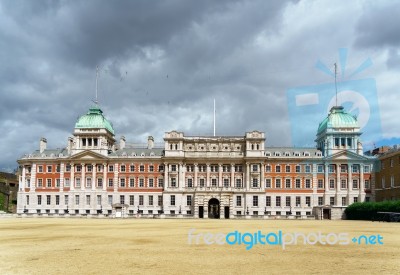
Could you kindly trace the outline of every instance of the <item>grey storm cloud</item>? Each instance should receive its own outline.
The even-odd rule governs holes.
[[[150,1],[6,1],[0,2],[0,130],[0,170],[13,170],[16,166],[16,159],[36,149],[41,136],[48,138],[48,147],[64,147],[78,117],[86,112],[95,96],[96,65],[100,67],[98,83],[98,100],[107,118],[113,122],[117,137],[124,135],[129,142],[144,142],[147,135],[153,135],[157,142],[162,142],[164,132],[176,129],[190,135],[211,135],[213,130],[213,101],[215,97],[217,108],[217,135],[244,135],[244,131],[257,130],[266,131],[267,145],[291,146],[291,128],[285,91],[293,87],[331,82],[330,78],[315,69],[315,62],[320,59],[329,64],[336,62],[338,48],[349,47],[349,52],[360,59],[372,56],[375,68],[369,72],[379,81],[388,79],[392,70],[399,70],[399,37],[395,35],[400,5],[395,2],[388,2],[372,4],[368,1],[333,3],[329,1],[265,1],[261,0],[211,1],[188,1],[184,0]],[[381,81],[379,85],[385,117],[396,116],[397,108],[392,102],[383,100],[396,84],[391,81]],[[313,144],[318,125],[304,124],[308,131],[301,146]],[[385,125],[388,137],[400,134],[392,119]]]

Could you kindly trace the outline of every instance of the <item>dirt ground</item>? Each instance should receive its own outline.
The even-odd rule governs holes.
[[[248,220],[230,220],[126,219],[50,218],[2,218],[0,222],[0,274],[187,274],[343,274],[400,274],[400,223],[344,221]],[[313,232],[322,234],[335,233],[348,233],[349,239],[363,235],[381,235],[383,244],[365,244],[365,239],[361,238],[361,244],[351,242],[347,245],[334,244],[304,244],[300,237],[298,245],[287,245],[284,250],[281,245],[255,245],[246,251],[246,245],[212,244],[207,245],[204,241],[217,241],[211,237],[221,233],[225,234],[236,231],[243,233],[247,232],[254,233],[260,231],[264,233],[283,231],[283,234],[298,232],[308,234]],[[336,237],[332,236],[327,239],[333,243]],[[191,235],[189,244],[189,231]],[[290,236],[286,236],[288,242]]]

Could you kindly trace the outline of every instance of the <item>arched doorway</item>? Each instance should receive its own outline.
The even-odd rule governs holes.
[[[219,219],[220,217],[220,204],[218,199],[214,198],[213,198],[209,200],[208,207],[208,217],[210,218]]]

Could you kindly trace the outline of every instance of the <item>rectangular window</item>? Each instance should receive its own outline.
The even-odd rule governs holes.
[[[89,188],[92,186],[92,179],[90,178],[86,178],[86,187]]]
[[[129,198],[129,203],[130,205],[134,205],[134,195],[130,195]]]
[[[38,187],[42,187],[43,185],[43,179],[38,179],[37,187],[38,185]]]
[[[114,166],[113,165],[109,165],[108,168],[109,173],[110,172],[114,172]]]
[[[239,178],[237,178],[236,181],[236,188],[242,188],[242,180]]]
[[[101,195],[97,195],[97,205],[101,205],[102,203],[102,196]]]
[[[229,179],[228,178],[224,178],[223,181],[224,188],[225,187],[229,187],[230,183],[229,185]]]
[[[144,165],[140,165],[139,167],[139,171],[142,172],[146,171],[145,170],[145,166]]]
[[[175,195],[171,195],[170,198],[170,204],[171,206],[175,206]]]
[[[335,165],[331,164],[333,165],[329,165],[329,173],[334,173],[335,171]]]
[[[335,197],[330,197],[330,205],[335,205]]]
[[[38,173],[42,173],[43,171],[43,166],[38,166]]]
[[[305,165],[305,173],[311,173],[311,166],[309,165]]]
[[[266,165],[265,168],[265,172],[271,172],[271,166],[270,165]]]
[[[253,205],[254,207],[258,207],[258,196],[253,196]]]
[[[324,171],[324,166],[322,165],[318,165],[317,168],[317,172],[319,173],[323,173]]]
[[[285,179],[285,188],[289,188],[287,189],[291,188],[291,179]]]
[[[358,180],[357,179],[353,179],[353,189],[358,189],[359,188],[358,185]]]
[[[176,172],[177,170],[177,166],[175,165],[171,165],[171,172]]]
[[[154,187],[154,179],[153,178],[149,178],[148,181],[148,187]]]
[[[282,197],[278,196],[276,198],[276,206],[279,207],[281,206],[281,198]]]
[[[296,199],[296,206],[299,207],[301,206],[301,197],[300,196],[296,196],[295,201]]]
[[[158,171],[161,172],[165,171],[164,170],[164,166],[163,165],[159,165],[158,167]]]
[[[188,188],[192,188],[193,186],[193,179],[192,178],[188,178],[187,181],[187,186]]]
[[[329,179],[329,187],[330,189],[334,189],[335,187],[335,180],[333,179]]]
[[[130,165],[130,172],[134,172],[135,170],[135,166],[134,165]]]
[[[58,195],[56,195],[56,205],[59,205],[60,203],[60,196]]]
[[[163,202],[162,195],[159,195],[158,198],[158,206],[161,206]]]
[[[319,189],[323,189],[324,187],[324,180],[322,179],[318,179],[318,187]]]
[[[318,197],[318,204],[319,206],[323,205],[323,197]]]
[[[130,178],[129,181],[129,187],[133,188],[134,186],[134,178]]]
[[[64,181],[64,187],[70,187],[70,179],[69,178],[65,178]]]
[[[217,187],[217,179],[216,178],[212,178],[211,181],[212,187]]]
[[[296,165],[295,170],[296,173],[300,173],[301,171],[301,166],[300,165]]]
[[[121,173],[122,172],[126,172],[126,166],[125,165],[121,165],[120,168]]]
[[[366,165],[365,167],[364,165],[364,173],[370,173],[370,166]]]
[[[193,196],[189,195],[187,197],[187,206],[191,206],[192,204],[192,197]]]
[[[358,197],[354,197],[353,200],[354,203],[357,203],[358,201]]]
[[[139,187],[144,187],[144,178],[140,178],[139,181]]]
[[[164,183],[164,179],[163,178],[159,178],[158,181],[158,187],[163,187]]]
[[[69,204],[69,195],[65,195],[64,198],[64,203],[67,207]]]
[[[291,167],[288,165],[285,166],[285,171],[286,173],[290,173],[291,168],[290,170]]]
[[[60,173],[60,167],[59,163],[56,167],[56,172],[59,173]]]
[[[48,187],[52,187],[52,180],[50,179],[46,179],[46,186]]]
[[[172,187],[176,187],[176,178],[171,178],[171,181],[170,186]]]
[[[125,196],[124,195],[120,195],[120,204],[125,204]]]
[[[153,206],[153,195],[149,195],[149,206]]]
[[[341,166],[340,164],[341,172],[342,173],[347,173],[347,165],[346,164],[342,164]]]
[[[90,202],[91,198],[90,195],[86,195],[86,205],[90,205],[91,203]]]
[[[152,172],[154,172],[154,166],[152,165],[149,166],[149,171]]]
[[[341,198],[342,202],[342,206],[345,206],[346,204],[346,197],[343,197]]]
[[[265,179],[265,188],[271,188],[271,180],[272,179],[269,178]]]
[[[75,187],[79,187],[77,188],[81,187],[81,179],[80,178],[76,178],[75,181]]]
[[[258,170],[258,165],[254,164],[253,166],[252,164],[252,172],[257,172]]]
[[[97,187],[103,187],[103,179],[101,178],[97,178]]]
[[[241,165],[235,165],[235,172],[243,172],[243,166]]]
[[[112,195],[108,195],[108,204],[111,205],[113,204],[113,196]]]
[[[359,165],[358,164],[354,164],[353,166],[352,164],[352,173],[359,173]]]
[[[51,196],[50,195],[46,195],[46,199],[47,205],[50,205],[51,203]]]
[[[113,180],[114,179],[110,178],[108,180],[108,187],[113,187]]]
[[[42,201],[42,197],[43,196],[39,195],[37,197],[37,204],[40,205],[41,205]]]
[[[282,179],[279,178],[275,179],[275,188],[281,188],[281,180]]]
[[[271,205],[271,196],[266,196],[266,206],[270,207]]]
[[[305,188],[311,188],[311,179],[307,179],[309,178],[305,179]]]
[[[370,181],[368,180],[364,180],[364,185],[365,189],[370,189]]]
[[[346,189],[347,187],[347,180],[345,179],[341,179],[341,189]]]
[[[242,204],[242,197],[240,196],[236,196],[236,206],[241,206]]]
[[[144,196],[143,195],[139,195],[139,205],[143,206],[144,204]]]
[[[103,166],[101,165],[97,165],[97,172],[102,172],[103,170]]]
[[[26,195],[26,205],[29,205],[29,195]]]
[[[91,166],[93,165],[87,165],[86,168],[87,168],[87,172],[92,172],[93,167]]]
[[[47,166],[47,172],[50,173],[52,172],[52,166]]]
[[[289,207],[291,206],[291,198],[292,197],[288,196],[286,198],[286,206]]]
[[[254,188],[258,188],[258,178],[253,178],[252,181],[252,187]]]
[[[281,168],[278,164],[275,168],[275,172],[280,173],[281,172]]]
[[[301,179],[295,179],[295,188],[301,188]]]
[[[311,205],[311,197],[307,196],[306,196],[305,200],[306,198],[306,204],[309,208]]]
[[[79,195],[75,195],[75,205],[79,205],[80,203],[80,196]]]

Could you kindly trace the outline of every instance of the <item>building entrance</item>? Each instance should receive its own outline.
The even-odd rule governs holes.
[[[213,198],[209,200],[208,207],[208,218],[220,219],[220,209],[219,200],[215,198]]]

